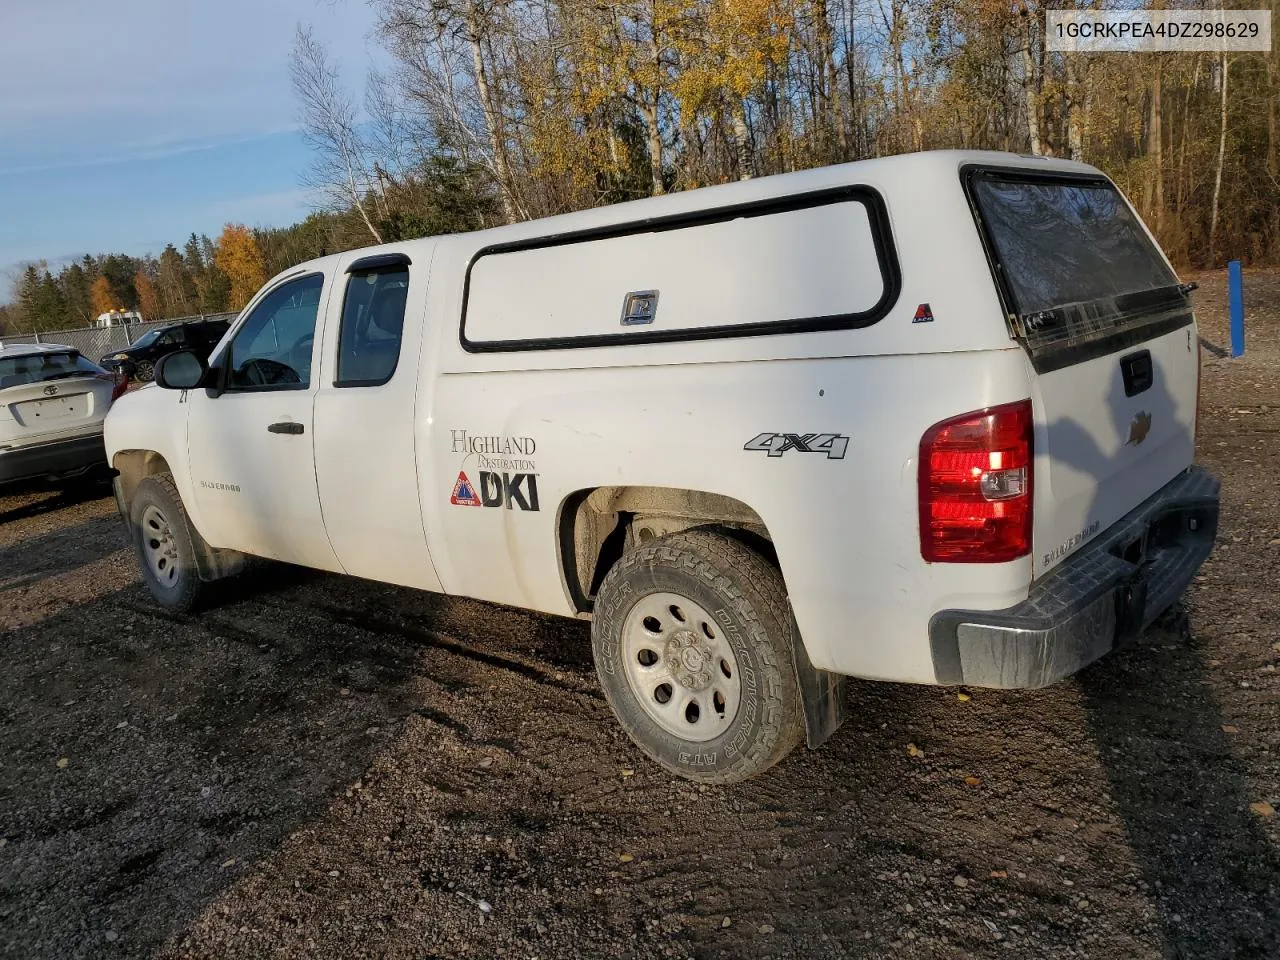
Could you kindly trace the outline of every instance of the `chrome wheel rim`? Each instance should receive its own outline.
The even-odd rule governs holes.
[[[735,655],[721,627],[703,607],[686,597],[667,591],[643,596],[628,613],[623,624],[623,653],[626,677],[633,693],[648,716],[666,731],[687,742],[706,742],[724,733],[735,718],[741,702],[741,683]]]
[[[176,541],[170,523],[160,509],[153,505],[145,507],[141,520],[141,530],[144,555],[151,572],[160,584],[166,587],[173,587],[180,572],[181,563]]]

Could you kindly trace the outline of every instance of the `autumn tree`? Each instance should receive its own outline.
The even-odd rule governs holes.
[[[242,309],[267,280],[263,255],[256,238],[251,230],[243,225],[228,223],[224,228],[217,244],[216,265],[229,283],[228,306],[234,310]]]
[[[724,118],[732,143],[737,179],[749,179],[754,173],[754,159],[748,117],[748,104],[760,95],[771,76],[787,59],[795,23],[792,7],[781,0],[702,0],[681,22],[678,45],[683,66],[675,86],[683,109],[699,113],[715,112]]]
[[[134,284],[134,278],[140,262],[132,256],[120,254],[109,254],[98,259],[98,270],[107,280],[117,308],[131,309],[137,307],[138,297]]]
[[[90,294],[92,309],[95,317],[101,314],[119,309],[121,305],[112,289],[110,282],[105,275],[99,275],[92,283]]]
[[[144,318],[148,320],[159,319],[165,315],[160,296],[153,282],[146,272],[141,268],[135,272],[134,285],[138,298],[137,308]]]

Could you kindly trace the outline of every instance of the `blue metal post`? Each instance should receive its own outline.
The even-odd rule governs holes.
[[[1231,351],[1231,356],[1235,358],[1243,355],[1245,347],[1244,338],[1244,312],[1243,289],[1241,261],[1233,260],[1228,263],[1228,281]]]

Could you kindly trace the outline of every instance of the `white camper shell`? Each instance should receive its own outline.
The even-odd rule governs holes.
[[[779,760],[803,737],[816,746],[845,719],[842,677],[999,687],[1039,687],[1071,674],[1141,630],[1175,599],[1209,551],[1217,525],[1217,481],[1193,465],[1200,349],[1189,294],[1128,203],[1099,171],[1077,162],[989,153],[937,152],[874,160],[720,186],[469,234],[422,239],[327,257],[280,274],[251,302],[210,358],[175,353],[157,365],[157,387],[130,394],[109,415],[106,436],[120,503],[153,594],[169,607],[195,605],[204,582],[235,570],[245,554],[593,621],[592,642],[603,688],[625,729],[652,758],[683,775],[720,783],[749,777]]]

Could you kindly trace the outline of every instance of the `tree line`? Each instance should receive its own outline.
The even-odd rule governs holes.
[[[883,155],[938,148],[992,149],[1083,160],[1104,169],[1127,192],[1177,264],[1215,267],[1228,258],[1274,262],[1280,258],[1280,48],[1261,53],[1060,54],[1047,49],[1044,1],[1027,0],[371,0],[394,70],[368,77],[363,124],[324,51],[304,29],[294,45],[293,73],[306,129],[317,151],[313,179],[336,208],[355,210],[370,240],[387,239],[378,224],[416,215],[432,164],[453,161],[469,174],[468,217],[475,224],[518,220],[716,183]],[[1177,5],[1210,9],[1221,4],[1192,0]],[[1096,0],[1077,0],[1082,9],[1109,6]],[[1146,0],[1152,10],[1168,6],[1166,0]]]
[[[44,262],[28,263],[13,281],[8,304],[0,304],[0,335],[88,327],[100,314],[114,310],[138,310],[147,321],[240,310],[268,278],[300,262],[370,244],[370,238],[359,211],[346,207],[331,211],[316,211],[298,223],[282,228],[250,228],[240,224],[227,224],[216,239],[192,233],[181,248],[169,243],[160,254],[137,257],[124,254],[87,255],[54,271]],[[415,183],[416,201],[380,215],[376,225],[388,241],[470,229],[482,224],[492,202],[475,175],[464,172],[456,161],[445,158],[424,165]]]
[[[195,236],[153,258],[91,257],[51,275],[37,266],[20,277],[7,323],[78,325],[109,299],[155,316],[239,308],[251,281],[310,257],[368,244],[488,226],[734,180],[910,151],[943,148],[992,149],[1083,160],[1102,168],[1126,191],[1176,264],[1211,268],[1232,257],[1255,263],[1280,261],[1280,48],[1269,53],[1063,54],[1048,51],[1042,0],[369,0],[393,69],[369,74],[361,102],[309,30],[299,29],[290,63],[300,118],[315,161],[306,178],[325,209],[279,231],[229,226],[217,241]]]
[[[123,254],[87,255],[52,272],[46,263],[31,263],[14,279],[8,305],[0,306],[0,335],[90,326],[100,314],[116,310],[138,310],[147,321],[233,311],[241,308],[270,276],[299,262],[348,246],[342,217],[320,213],[287,228],[255,229],[228,223],[216,240],[192,233],[181,248],[169,243],[158,256],[137,257]]]

